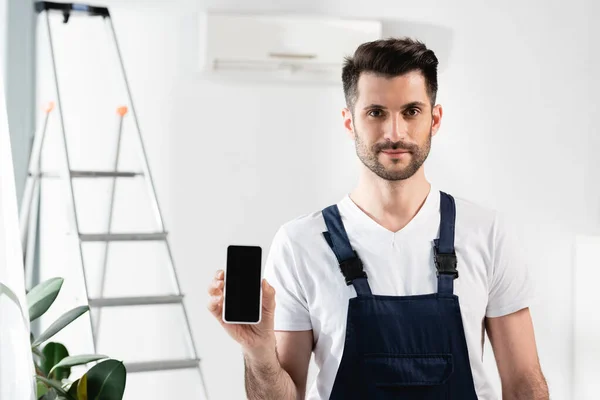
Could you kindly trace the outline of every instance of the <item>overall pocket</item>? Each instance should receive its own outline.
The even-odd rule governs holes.
[[[364,359],[364,369],[369,387],[369,398],[385,400],[392,399],[438,400],[449,398],[449,391],[447,383],[454,370],[452,354],[425,354],[421,355],[409,354],[365,354]]]

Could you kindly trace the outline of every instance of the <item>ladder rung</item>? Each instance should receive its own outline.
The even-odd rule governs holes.
[[[120,241],[148,241],[165,240],[167,236],[167,232],[158,232],[154,233],[124,233],[102,234],[79,234],[80,240],[86,242],[97,242]]]
[[[175,360],[153,361],[144,362],[124,363],[127,371],[127,373],[136,373],[143,372],[160,371],[182,369],[197,368],[201,359],[183,359],[181,360]]]
[[[70,174],[72,178],[96,178],[119,177],[133,177],[143,175],[143,173],[139,172],[112,171],[91,171],[71,170]]]
[[[95,299],[91,298],[88,301],[89,305],[96,308],[103,307],[134,306],[145,305],[177,304],[181,303],[184,295],[166,295],[164,296],[143,296],[137,297],[103,298],[99,298]]]

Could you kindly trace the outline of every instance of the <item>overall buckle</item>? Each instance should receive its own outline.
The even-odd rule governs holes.
[[[440,274],[452,275],[455,277],[452,279],[458,279],[459,275],[457,268],[457,258],[455,252],[451,253],[438,253],[436,248],[435,250],[434,255],[434,260],[436,267],[436,275],[439,277]]]
[[[346,284],[351,285],[353,280],[359,278],[367,277],[366,273],[363,269],[363,264],[358,255],[354,251],[355,257],[344,261],[340,263],[340,267],[341,271],[345,278]]]

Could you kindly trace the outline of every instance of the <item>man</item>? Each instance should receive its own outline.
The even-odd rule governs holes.
[[[319,369],[316,381],[308,393],[308,399],[496,399],[482,363],[484,328],[490,337],[502,383],[503,399],[549,399],[548,389],[540,367],[530,312],[531,286],[525,266],[519,262],[519,248],[496,213],[440,191],[427,182],[423,165],[429,153],[432,137],[440,130],[443,108],[436,104],[438,58],[420,42],[406,38],[382,40],[363,44],[345,62],[342,77],[347,106],[342,112],[345,130],[355,143],[357,154],[362,163],[358,186],[337,204],[285,224],[275,236],[267,262],[263,290],[263,319],[259,325],[222,325],[243,348],[246,372],[246,387],[249,399],[296,399],[305,397],[308,366],[312,350]],[[219,270],[209,289],[209,309],[221,323],[223,272]]]

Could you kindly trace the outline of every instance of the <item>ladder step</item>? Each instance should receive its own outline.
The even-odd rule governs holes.
[[[54,12],[58,11],[63,15],[68,15],[72,12],[76,12],[86,14],[90,16],[95,16],[110,17],[109,13],[108,8],[104,7],[99,7],[82,4],[66,3],[60,3],[44,1],[39,1],[35,3],[35,8],[38,13],[45,11],[50,12]]]
[[[178,304],[182,303],[183,295],[166,295],[164,296],[150,296],[110,298],[99,298],[95,299],[91,298],[88,301],[90,307],[100,308],[101,307],[135,306],[144,305]]]
[[[28,175],[29,177],[42,178],[59,178],[61,177],[59,173],[55,172],[36,172],[28,171]]]
[[[199,365],[201,359],[183,359],[181,360],[175,360],[153,361],[146,362],[124,363],[127,371],[127,373],[133,373],[157,371],[184,369],[197,368]]]
[[[140,172],[109,171],[91,171],[71,170],[70,174],[72,178],[96,178],[119,177],[131,177],[140,176],[144,174]]]
[[[157,232],[153,233],[124,233],[102,234],[86,234],[80,233],[79,236],[80,240],[86,242],[98,242],[121,241],[151,241],[166,240],[167,236],[167,232]]]

